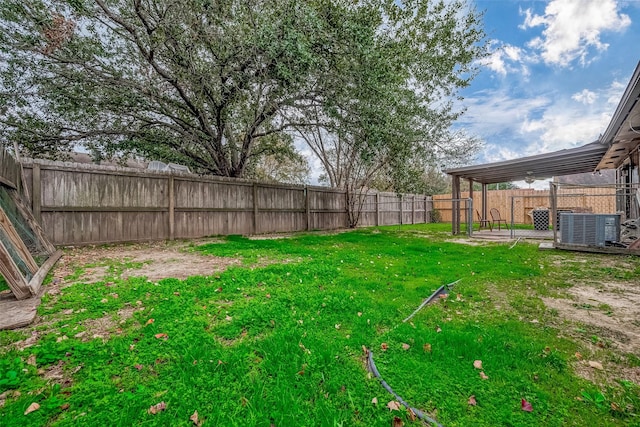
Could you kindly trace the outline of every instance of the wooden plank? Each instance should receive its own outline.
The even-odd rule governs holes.
[[[38,223],[42,224],[41,208],[42,202],[41,174],[40,164],[34,163],[32,173],[32,209],[33,215],[35,219]]]
[[[0,300],[0,330],[14,329],[27,326],[34,321],[37,313],[37,308],[40,303],[40,298],[36,297],[22,300],[4,299]]]
[[[415,195],[413,195],[412,198],[412,213],[411,211],[412,219],[412,224],[415,224],[415,215],[416,211],[415,206]]]
[[[31,273],[33,274],[39,269],[31,254],[8,217],[2,208],[0,208],[0,226],[11,242],[16,251]]]
[[[7,284],[16,298],[19,300],[25,299],[31,296],[26,280],[17,266],[9,254],[4,244],[0,241],[0,273],[4,277]]]
[[[311,215],[308,189],[305,185],[304,193],[305,197],[305,207],[306,223],[305,230],[309,231],[310,229],[310,224],[311,220],[310,215]]]
[[[107,207],[91,206],[42,206],[41,212],[53,212],[76,213],[82,213],[87,212],[91,213],[106,212],[117,212],[115,213],[128,212],[138,213],[147,212],[167,212],[167,206],[143,207],[111,206]]]
[[[28,286],[32,294],[36,296],[40,296],[40,292],[42,283],[44,279],[50,270],[55,264],[59,260],[63,253],[59,249],[55,252],[49,257],[32,278],[29,282]]]
[[[169,229],[169,240],[175,240],[175,180],[173,176],[170,176],[168,182],[168,195],[169,225],[168,223]]]
[[[259,213],[258,198],[258,190],[257,183],[254,183],[252,189],[253,199],[252,197],[253,203],[252,207],[253,211],[252,224],[253,234],[257,234],[259,228],[258,227],[258,217]]]

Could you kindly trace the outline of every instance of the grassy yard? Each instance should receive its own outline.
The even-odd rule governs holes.
[[[539,251],[535,244],[470,244],[464,237],[452,238],[443,224],[361,229],[338,234],[303,234],[287,238],[255,240],[234,236],[188,247],[202,256],[202,264],[217,256],[239,261],[222,272],[182,279],[168,278],[156,281],[124,274],[142,266],[130,260],[73,259],[76,252],[65,255],[68,269],[45,285],[53,290],[39,308],[40,321],[30,328],[0,332],[0,425],[104,426],[108,425],[311,426],[390,426],[396,416],[403,425],[420,425],[405,408],[392,411],[386,405],[394,399],[366,369],[364,347],[371,349],[380,375],[406,401],[446,426],[640,425],[640,386],[631,373],[639,371],[639,354],[622,350],[601,331],[561,318],[559,311],[547,307],[542,299],[564,295],[575,283],[599,283],[613,278],[622,283],[640,283],[640,259]],[[438,286],[460,280],[446,297],[426,306],[407,323],[402,323]],[[91,284],[82,280],[86,272],[101,268],[105,276]],[[593,303],[590,309],[602,312],[613,309]],[[34,401],[40,408],[24,415]],[[523,399],[531,405],[532,411],[523,410]]]

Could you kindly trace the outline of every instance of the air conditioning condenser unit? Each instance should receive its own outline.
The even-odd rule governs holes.
[[[572,244],[594,246],[598,246],[602,247],[619,241],[620,237],[620,214],[599,214],[577,213],[560,213],[560,239],[562,244]]]

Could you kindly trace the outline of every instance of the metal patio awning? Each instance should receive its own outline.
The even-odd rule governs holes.
[[[543,179],[555,176],[568,175],[595,171],[607,150],[609,146],[597,141],[579,147],[505,161],[450,169],[444,170],[447,174],[485,184],[508,182],[524,180],[528,178],[535,179]]]

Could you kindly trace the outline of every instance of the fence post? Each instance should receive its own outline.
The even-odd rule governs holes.
[[[549,193],[550,191],[551,218],[553,222],[553,241],[554,247],[558,240],[558,225],[559,227],[558,220],[559,218],[557,208],[557,185],[553,182],[549,182],[550,188]]]
[[[168,202],[169,224],[169,240],[175,240],[175,183],[174,176],[170,174],[168,181]]]
[[[403,223],[403,196],[401,193],[399,201],[400,200],[399,204],[400,208],[400,225],[404,224]]]
[[[253,234],[257,234],[258,226],[258,199],[257,201],[258,195],[257,184],[255,181],[252,188],[253,192],[253,216],[252,220]]]
[[[424,195],[424,223],[426,224],[428,223],[428,219],[427,206],[428,208],[427,201],[427,195]]]
[[[34,217],[39,224],[42,224],[41,209],[41,205],[42,201],[41,196],[41,169],[39,163],[34,162],[32,172],[32,190],[33,194],[32,201],[32,209]]]
[[[515,196],[511,196],[511,224],[510,237],[511,239],[515,238],[514,225],[515,204]]]
[[[468,200],[467,217],[467,228],[468,228],[467,232],[468,236],[472,237],[473,231],[473,198],[469,198]]]
[[[375,197],[376,212],[376,216],[375,225],[378,226],[380,225],[380,221],[379,217],[380,213],[379,202],[379,192],[376,192]]]
[[[412,224],[415,224],[415,195],[412,195]]]
[[[304,189],[305,201],[306,224],[306,230],[309,231],[310,229],[311,220],[310,215],[310,208],[309,191],[307,186],[305,185]]]

